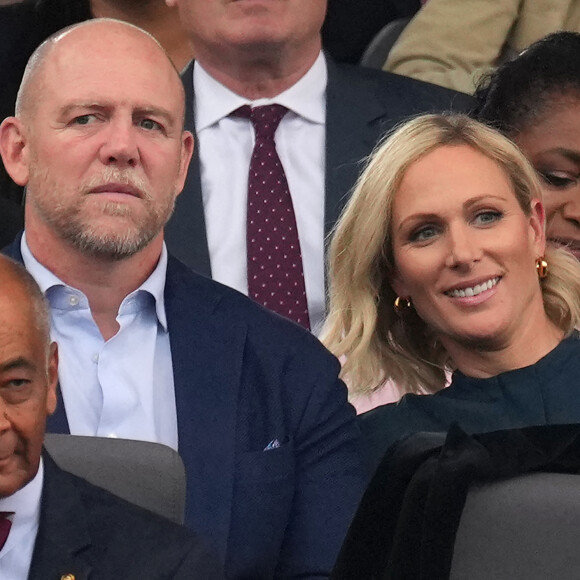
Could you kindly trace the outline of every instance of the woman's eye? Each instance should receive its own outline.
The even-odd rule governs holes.
[[[502,212],[494,211],[485,211],[478,213],[475,217],[475,223],[479,225],[487,225],[493,223],[500,220],[503,216]]]
[[[579,176],[563,172],[538,171],[538,173],[544,182],[545,182],[550,186],[558,188],[565,188],[573,186],[578,183]]]
[[[411,242],[424,242],[429,240],[436,236],[438,232],[438,230],[435,226],[431,225],[426,225],[415,230],[411,233],[409,238]]]

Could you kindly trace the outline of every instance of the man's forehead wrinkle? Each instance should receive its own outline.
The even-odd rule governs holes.
[[[111,60],[111,67],[114,71],[119,52],[133,56],[137,66],[145,70],[156,71],[157,83],[168,84],[178,104],[173,113],[183,118],[185,107],[185,94],[179,74],[164,50],[154,38],[140,29],[120,21],[95,19],[69,28],[53,39],[46,48],[36,72],[30,97],[34,99],[34,94],[41,94],[51,83],[53,91],[59,91],[58,78],[68,78],[73,80],[76,73],[86,79],[87,71],[91,71],[91,61],[95,59]],[[110,46],[115,46],[116,50],[112,51]]]
[[[0,360],[0,371],[8,371],[16,369],[26,369],[34,371],[37,370],[38,366],[34,361],[24,356],[19,356],[17,357],[11,358],[5,361]]]
[[[100,49],[104,43],[100,40],[95,47],[96,53],[93,49],[93,43],[86,42],[87,39],[82,39],[79,45],[64,46],[54,47],[37,73],[37,80],[45,82],[55,78],[55,87],[58,91],[58,79],[65,75],[73,80],[75,76],[84,77],[91,71],[91,61],[97,58],[111,59],[111,69],[115,71],[115,56]],[[161,49],[147,42],[143,42],[139,39],[142,50],[135,58],[142,62],[138,65],[143,69],[155,72],[156,83],[169,84],[172,92],[181,105],[185,100],[185,93],[181,79]],[[92,98],[98,100],[97,96],[102,96],[102,91],[107,86],[101,84],[93,97],[88,96],[89,101]],[[138,51],[138,47],[125,47],[134,49]],[[102,79],[94,79],[98,82]]]
[[[143,30],[125,22],[107,19],[94,19],[79,24],[66,31],[57,39],[53,43],[53,50],[65,52],[68,50],[72,55],[85,55],[89,58],[99,53],[115,62],[119,57],[119,52],[122,48],[125,53],[124,57],[133,54],[144,60],[157,61],[162,61],[175,75],[179,80],[179,75],[165,51],[156,39]],[[110,49],[115,45],[115,50]]]

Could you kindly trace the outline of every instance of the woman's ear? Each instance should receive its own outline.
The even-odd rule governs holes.
[[[408,298],[409,296],[405,283],[401,279],[400,275],[397,271],[393,271],[390,277],[390,284],[393,290],[397,296],[404,298]]]
[[[542,202],[538,199],[533,199],[531,202],[531,211],[529,219],[530,227],[530,233],[531,241],[534,246],[536,256],[540,257],[545,254],[546,239],[545,228],[545,210]]]
[[[0,126],[0,154],[7,172],[16,183],[21,186],[26,186],[29,178],[29,155],[25,130],[21,120],[15,117],[9,117],[4,120]]]

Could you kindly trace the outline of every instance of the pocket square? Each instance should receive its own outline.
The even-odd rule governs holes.
[[[264,449],[264,451],[267,451],[278,448],[280,447],[280,443],[278,439],[276,438],[275,437]]]

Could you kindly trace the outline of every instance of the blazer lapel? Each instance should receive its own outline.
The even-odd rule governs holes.
[[[190,165],[184,189],[177,198],[174,212],[165,229],[165,239],[169,249],[172,254],[200,274],[211,277],[211,268],[206,231],[201,184],[199,150],[194,121],[193,61],[186,69],[182,76],[186,96],[185,111],[185,129],[190,131],[194,136],[195,142],[193,155]]]
[[[62,477],[60,470],[52,460],[46,451],[43,455],[44,463],[44,479],[39,528],[34,550],[28,580],[57,580],[63,578],[68,574],[73,574],[76,580],[84,580],[89,579],[92,567],[82,556],[91,545],[90,535],[86,523],[87,519],[84,507],[78,491],[68,479]]]
[[[221,293],[216,287],[193,275],[172,257],[168,264],[165,299],[171,347],[178,421],[179,451],[186,465],[187,479],[186,523],[208,537],[220,556],[225,559],[230,520],[234,470],[237,403],[246,333],[246,326],[228,318],[227,312],[219,307]]]

